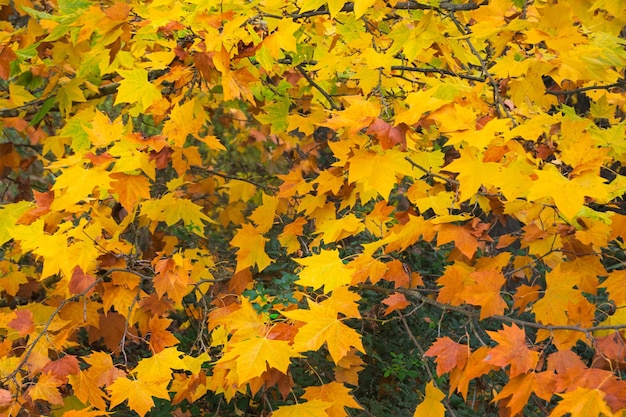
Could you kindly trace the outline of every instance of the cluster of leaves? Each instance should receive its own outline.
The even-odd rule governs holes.
[[[217,413],[227,408],[272,416],[344,416],[351,412],[382,413],[354,395],[370,396],[374,389],[362,383],[377,358],[385,357],[382,375],[368,375],[386,395],[410,381],[424,392],[414,395],[411,414],[460,416],[467,411],[585,416],[625,415],[626,295],[626,180],[625,9],[620,1],[495,0],[481,5],[472,1],[298,0],[150,1],[0,0],[0,194],[0,414],[99,416],[127,408],[143,417],[155,407],[189,414]],[[376,339],[390,321],[402,343]]]

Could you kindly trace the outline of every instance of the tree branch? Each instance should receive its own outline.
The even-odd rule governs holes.
[[[26,364],[35,347],[44,336],[47,336],[47,333],[53,322],[60,312],[68,303],[73,302],[83,297],[97,285],[102,282],[102,278],[97,279],[82,292],[71,297],[63,300],[51,315],[43,327],[41,331],[34,339],[24,353],[21,360],[12,372],[0,380],[0,383],[3,384],[10,379],[14,379]]]
[[[614,83],[606,85],[597,85],[579,88],[571,90],[562,90],[560,91],[546,90],[546,94],[558,96],[565,95],[571,95],[584,92],[594,90],[610,90],[614,88],[618,88],[622,89],[622,90],[626,88],[626,79],[622,79]]]
[[[480,82],[484,82],[487,80],[484,76],[482,77],[464,74],[455,72],[450,70],[435,68],[422,68],[410,66],[399,65],[391,66],[391,71],[407,71],[425,73],[436,73],[444,75],[454,76],[460,78]]]
[[[398,310],[396,312],[400,318],[400,322],[401,321],[411,340],[415,346],[418,350],[422,359],[425,355],[425,351],[417,339],[413,334],[407,321],[403,314]],[[428,374],[430,379],[435,387],[439,389],[436,379],[435,375],[430,368],[427,362],[424,362],[424,367]],[[449,413],[452,417],[456,417],[454,410],[447,398],[444,397],[443,401],[446,408]]]
[[[424,295],[417,289],[409,289],[403,288],[389,289],[370,284],[358,284],[358,288],[369,290],[385,294],[390,294],[398,292],[424,303],[445,310],[456,312],[464,315],[470,318],[475,318],[479,319],[480,315],[477,310],[471,310],[465,307],[448,305],[429,298]],[[547,325],[520,319],[499,315],[493,315],[484,320],[494,320],[509,323],[513,323],[525,327],[550,331],[560,331],[560,330],[581,332],[587,334],[600,330],[614,330],[616,331],[626,329],[626,324],[620,325],[611,325],[583,327],[572,325]]]
[[[459,182],[456,180],[448,178],[439,174],[433,173],[420,165],[416,163],[409,157],[405,157],[405,161],[406,159],[413,167],[418,169],[425,173],[427,176],[440,179],[451,185],[459,186]]]
[[[318,84],[314,81],[308,73],[303,69],[303,65],[300,64],[296,67],[298,70],[309,83],[313,87],[324,96],[330,105],[333,110],[341,110],[341,107],[337,105],[333,98]]]

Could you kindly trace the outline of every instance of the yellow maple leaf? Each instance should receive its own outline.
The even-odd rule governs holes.
[[[196,135],[205,122],[205,117],[200,105],[196,105],[196,100],[192,99],[181,106],[177,102],[170,113],[170,119],[165,122],[163,129],[163,133],[171,143],[178,147],[183,147],[187,139],[188,135]]]
[[[369,101],[361,96],[347,96],[343,98],[347,102],[346,110],[341,111],[336,113],[333,118],[323,123],[328,127],[336,129],[349,127],[349,132],[354,135],[361,129],[370,125],[380,114],[381,109],[379,102]]]
[[[320,400],[332,403],[332,405],[326,411],[329,417],[344,417],[348,416],[345,407],[357,409],[364,409],[361,405],[357,403],[350,393],[350,389],[338,382],[332,382],[321,386],[311,387],[305,388],[305,393],[301,397],[309,400]]]
[[[239,385],[245,384],[254,378],[259,377],[270,367],[276,369],[286,375],[291,359],[291,358],[303,356],[296,352],[287,340],[274,340],[263,337],[257,337],[230,344],[229,348],[218,362],[222,362],[235,361],[236,367],[237,381]]]
[[[288,254],[292,254],[301,248],[301,243],[298,238],[298,237],[303,235],[304,231],[304,226],[307,222],[304,217],[297,217],[292,223],[288,224],[284,227],[283,232],[279,235],[278,239],[282,246],[286,248]]]
[[[131,379],[123,377],[117,379],[107,388],[110,394],[111,409],[127,400],[129,408],[137,413],[142,417],[151,409],[154,407],[154,402],[153,397],[169,399],[169,394],[166,387],[161,384],[156,384],[148,383],[138,379]]]
[[[322,221],[318,225],[316,234],[323,233],[324,242],[327,244],[344,239],[349,236],[353,236],[359,233],[365,229],[365,226],[362,220],[358,218],[352,213],[351,213],[341,218]]]
[[[365,191],[373,190],[379,193],[383,198],[387,198],[393,188],[396,184],[399,178],[412,173],[412,168],[409,162],[405,158],[406,154],[394,148],[385,151],[377,152],[366,150],[355,150],[354,155],[349,160],[350,165],[348,178],[349,182],[355,182],[363,184]]]
[[[315,399],[315,400],[310,401],[293,405],[279,407],[276,411],[272,413],[272,417],[327,417],[330,415],[325,411],[332,406],[333,403]]]
[[[174,193],[168,193],[159,199],[155,199],[144,201],[141,205],[141,213],[146,216],[151,220],[155,222],[164,221],[169,227],[182,220],[185,225],[194,233],[204,238],[203,221],[214,223],[214,221],[202,212],[202,208],[188,199],[175,197]]]
[[[279,201],[278,197],[268,195],[263,192],[262,199],[262,204],[255,209],[249,217],[257,226],[256,229],[263,234],[269,231],[274,223],[276,209]]]
[[[71,208],[73,205],[85,200],[91,195],[94,189],[105,190],[109,190],[111,180],[110,173],[103,169],[94,168],[89,169],[78,164],[63,169],[61,173],[56,179],[56,181],[52,189],[55,193],[55,198],[50,207],[52,211],[59,211]]]
[[[339,250],[322,250],[321,253],[305,258],[295,260],[304,267],[298,274],[299,278],[296,283],[303,286],[310,286],[317,290],[323,286],[326,294],[334,289],[351,283],[351,278],[353,271],[352,267],[345,265],[339,256]]]
[[[291,319],[301,321],[307,323],[299,329],[294,341],[294,347],[297,351],[318,350],[325,342],[333,360],[336,364],[344,357],[346,356],[352,347],[361,352],[365,353],[359,333],[346,325],[337,316],[337,311],[331,306],[319,304],[309,301],[310,310],[301,310],[285,311],[281,313]]]
[[[443,417],[445,414],[445,407],[441,402],[446,396],[435,386],[433,381],[429,381],[426,385],[425,390],[425,398],[417,407],[413,415],[415,417]]]
[[[597,389],[592,389],[579,387],[576,390],[561,394],[556,394],[563,398],[549,415],[553,417],[559,417],[569,413],[573,417],[591,417],[610,416],[614,415],[605,400],[605,393]]]
[[[55,377],[51,372],[47,372],[40,375],[36,383],[27,392],[29,397],[33,400],[43,400],[48,402],[51,404],[63,404],[63,400],[59,391],[59,387],[63,382]]]
[[[218,326],[223,326],[226,332],[232,334],[231,341],[236,342],[260,336],[264,334],[266,330],[266,320],[252,306],[248,299],[241,297],[241,303],[238,307],[236,304],[219,309],[214,310],[209,316],[209,330],[213,330]]]
[[[143,112],[155,102],[162,98],[160,88],[152,83],[148,80],[148,72],[144,69],[137,67],[131,70],[118,70],[118,74],[124,78],[120,82],[114,105],[122,103],[131,103],[129,104],[139,103],[141,112]]]
[[[260,272],[273,262],[265,251],[265,243],[268,241],[258,229],[249,224],[243,224],[236,234],[230,242],[231,245],[238,248],[237,255],[237,262],[236,273],[248,268],[256,265]]]

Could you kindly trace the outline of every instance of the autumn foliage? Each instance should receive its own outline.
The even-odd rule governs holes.
[[[626,412],[626,167],[626,9],[620,1],[498,0],[479,3],[470,1],[324,0],[153,0],[0,0],[0,415],[102,416],[107,415],[209,415],[308,416],[385,415],[373,406],[373,395],[408,398],[405,412],[416,416],[475,415],[625,416]]]

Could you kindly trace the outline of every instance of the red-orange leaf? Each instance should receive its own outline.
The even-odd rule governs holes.
[[[388,305],[388,308],[386,309],[384,314],[385,316],[397,310],[401,310],[412,304],[406,299],[405,294],[398,293],[394,293],[382,301],[382,303]]]
[[[436,371],[439,376],[456,368],[462,369],[465,365],[469,356],[470,351],[468,345],[459,344],[446,336],[436,340],[433,344],[423,355],[428,356],[435,357],[435,361],[437,365]]]
[[[491,338],[499,344],[490,350],[484,361],[490,364],[505,367],[510,365],[510,377],[514,377],[523,373],[536,367],[539,357],[539,353],[528,349],[526,342],[526,335],[523,329],[520,328],[515,324],[509,327],[503,326],[503,329],[495,332],[491,331],[487,331]]]

